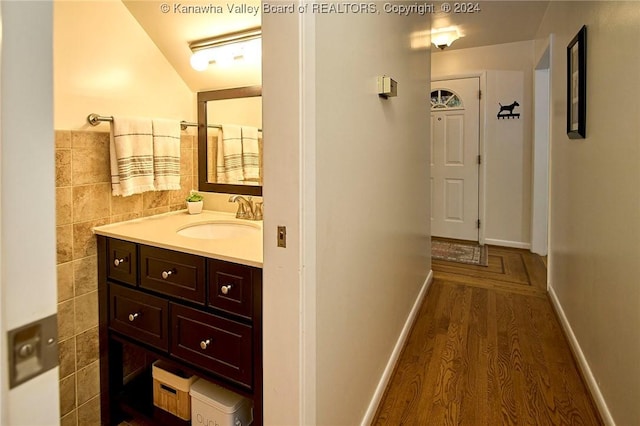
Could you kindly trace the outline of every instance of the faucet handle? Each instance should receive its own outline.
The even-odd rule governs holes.
[[[254,207],[252,197],[245,198],[239,195],[233,195],[229,198],[229,202],[238,202],[238,208],[236,214],[236,218],[241,219],[254,220]]]
[[[257,202],[255,203],[254,214],[254,219],[257,220],[262,220],[263,218],[263,202]]]

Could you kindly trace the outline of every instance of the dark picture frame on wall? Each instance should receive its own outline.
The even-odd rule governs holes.
[[[567,134],[570,139],[582,139],[586,137],[586,55],[587,47],[586,43],[587,27],[583,26],[571,41],[567,47]]]

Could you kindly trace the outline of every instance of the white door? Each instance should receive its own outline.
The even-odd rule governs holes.
[[[13,349],[12,342],[21,347],[20,338],[10,339],[7,332],[55,314],[57,307],[56,280],[55,174],[53,122],[53,73],[52,46],[53,2],[1,2],[0,79],[2,83],[0,97],[0,372],[0,425],[58,425],[60,421],[58,368],[54,367],[10,389],[9,384],[10,371],[20,371],[25,379],[24,372],[36,367],[44,371],[43,354],[52,355],[55,365],[58,358],[54,343],[46,338],[54,335],[35,329],[35,339],[29,339],[37,348],[34,353],[43,355],[35,358]],[[21,368],[14,368],[8,361],[10,351],[20,356],[14,356]],[[26,196],[31,202],[21,202]]]
[[[478,241],[479,216],[478,207],[479,161],[479,77],[432,82],[431,89],[431,226],[432,236]]]

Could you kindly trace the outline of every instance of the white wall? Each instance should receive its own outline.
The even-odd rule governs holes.
[[[86,121],[87,114],[94,113],[107,116],[116,115],[125,115],[168,118],[190,121],[196,121],[196,105],[195,96],[144,31],[121,2],[113,1],[55,1],[54,8],[54,83],[55,130],[87,130],[93,128]],[[94,128],[101,131],[109,131],[108,122]],[[195,135],[195,129],[189,130]]]
[[[485,115],[484,128],[484,145],[483,154],[485,175],[484,200],[484,236],[486,243],[526,248],[530,243],[531,212],[532,116],[532,101],[533,41],[520,42],[466,49],[433,52],[431,65],[432,79],[486,72],[486,82],[483,97]],[[521,114],[520,120],[496,119],[500,104],[509,104],[515,100],[521,105],[515,110]]]
[[[412,306],[430,270],[429,185],[429,105],[426,90],[429,85],[430,52],[426,49],[410,50],[411,31],[429,30],[429,24],[419,17],[399,17],[391,15],[360,14],[356,15],[320,15],[316,21],[316,58],[316,217],[317,325],[317,422],[321,425],[354,425],[361,421]],[[384,100],[377,96],[376,75],[386,74],[398,81],[398,97]]]
[[[413,305],[430,271],[428,117],[429,51],[410,49],[410,31],[430,29],[424,19],[373,15],[268,15],[263,16],[264,45],[263,80],[264,107],[265,149],[265,288],[276,290],[265,292],[265,424],[353,425],[362,422]],[[399,97],[383,100],[376,95],[376,75],[388,74],[399,82]],[[285,249],[275,247],[275,225],[287,225],[290,246]],[[286,168],[268,165],[287,164]]]
[[[607,421],[622,425],[640,424],[640,337],[640,287],[637,282],[640,271],[640,110],[639,104],[640,94],[640,57],[635,53],[640,35],[640,2],[550,2],[549,9],[538,33],[539,41],[536,45],[537,57],[544,51],[548,34],[554,33],[551,82],[552,103],[550,225],[549,277],[552,297],[564,315],[572,342],[586,371],[587,380]],[[587,24],[587,137],[583,140],[570,140],[566,135],[566,46],[583,24]]]
[[[0,344],[1,395],[2,405],[0,423],[9,425],[46,425],[57,424],[59,416],[58,368],[51,369],[9,391],[6,332],[56,313],[56,261],[53,117],[52,50],[50,41],[52,32],[52,5],[47,2],[3,2],[0,6],[2,21],[1,93],[0,138],[1,163],[0,282],[0,311],[1,315]],[[31,209],[19,201],[28,198],[34,202]]]

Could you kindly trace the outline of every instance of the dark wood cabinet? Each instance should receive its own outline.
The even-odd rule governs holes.
[[[252,283],[257,280],[253,275],[262,272],[255,269],[243,265],[233,264],[213,259],[209,259],[208,264],[209,277],[208,282],[208,305],[215,308],[250,319],[253,313],[253,287]]]
[[[135,243],[114,239],[109,239],[107,243],[107,255],[106,264],[108,277],[113,280],[123,283],[135,286],[137,282],[137,248]]]
[[[146,294],[115,284],[109,284],[110,303],[109,328],[116,332],[121,333],[162,350],[168,350],[169,334],[168,326],[169,312],[169,304],[167,300]]]
[[[151,364],[158,359],[174,364],[183,370],[228,388],[253,400],[254,425],[262,425],[262,270],[257,268],[97,235],[99,280],[101,400],[102,424],[107,425],[119,424],[129,413],[157,424],[190,424],[152,405]],[[125,376],[124,360],[126,347],[133,347],[144,354],[144,366],[134,375]]]
[[[151,290],[169,296],[173,296],[185,300],[204,305],[205,301],[205,258],[188,254],[144,245],[140,245],[140,268],[141,272],[140,283],[140,288]]]
[[[170,350],[171,354],[184,360],[201,366],[233,381],[249,389],[253,387],[251,362],[252,356],[252,330],[250,326],[215,315],[179,305],[172,304],[171,311],[172,336]]]

